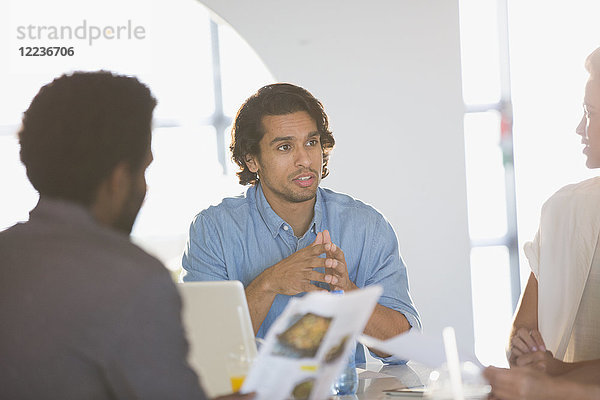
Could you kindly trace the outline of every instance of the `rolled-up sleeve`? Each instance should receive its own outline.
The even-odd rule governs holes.
[[[421,319],[410,295],[407,270],[405,264],[400,255],[397,237],[391,225],[382,216],[378,221],[372,237],[370,266],[372,270],[365,285],[379,285],[383,288],[383,292],[378,302],[383,306],[402,313],[413,328],[422,330]],[[386,358],[379,357],[371,352],[372,355],[386,363],[405,363],[406,361],[393,356]]]
[[[229,279],[223,254],[223,246],[221,238],[219,238],[217,229],[215,225],[208,216],[201,213],[195,217],[190,226],[188,239],[182,260],[182,271],[180,279],[185,282],[192,281],[206,281],[227,280]]]
[[[379,304],[402,313],[407,319],[411,326],[420,330],[422,329],[420,317],[418,312],[415,307],[409,291],[409,284],[406,266],[399,253],[398,243],[395,232],[390,224],[385,219],[381,218],[378,222],[372,238],[371,253],[371,260],[370,264],[372,269],[370,276],[367,280],[367,286],[378,284],[383,287],[383,293],[379,300]]]

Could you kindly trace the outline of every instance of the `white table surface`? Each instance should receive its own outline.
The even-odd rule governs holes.
[[[384,391],[402,387],[416,387],[426,385],[431,369],[417,363],[410,362],[405,365],[383,365],[376,363],[372,363],[357,365],[359,373],[359,387],[356,395],[350,396],[333,396],[329,399],[336,400],[390,400],[403,398],[399,397],[386,395]]]

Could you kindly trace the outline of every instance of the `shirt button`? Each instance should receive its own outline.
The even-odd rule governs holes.
[[[290,230],[288,229],[290,228],[286,225],[284,225],[283,229],[286,231]]]

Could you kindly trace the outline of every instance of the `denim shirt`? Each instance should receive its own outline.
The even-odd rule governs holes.
[[[331,239],[344,253],[350,279],[360,288],[376,284],[382,286],[383,293],[378,302],[385,307],[401,312],[412,326],[421,329],[420,317],[411,299],[406,268],[399,253],[396,235],[388,221],[372,207],[350,197],[324,188],[318,188],[313,219],[306,233],[300,238],[295,236],[291,226],[272,210],[259,184],[249,188],[243,196],[224,199],[219,205],[210,207],[197,215],[191,225],[188,240],[182,262],[183,268],[182,281],[240,280],[245,287],[266,269],[315,241],[316,233],[328,229]],[[275,320],[282,312],[291,296],[278,294],[258,332],[258,337],[265,337],[268,330]],[[364,352],[357,351],[356,363],[364,362]],[[381,359],[386,362],[402,362],[394,358]]]

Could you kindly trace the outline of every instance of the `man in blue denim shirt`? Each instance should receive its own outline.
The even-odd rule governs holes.
[[[200,212],[191,224],[188,243],[183,258],[183,281],[212,280],[239,280],[244,284],[254,330],[258,337],[264,337],[268,329],[285,307],[291,296],[300,296],[309,291],[326,290],[351,290],[375,284],[381,285],[384,291],[365,329],[366,334],[382,339],[390,338],[414,327],[421,328],[420,319],[409,294],[407,272],[399,253],[397,238],[389,222],[373,208],[349,196],[318,187],[321,179],[327,176],[329,154],[335,143],[322,104],[306,90],[290,84],[273,84],[262,88],[242,105],[233,124],[231,149],[234,161],[238,164],[240,184],[251,185],[244,196],[224,199],[222,203]],[[374,352],[386,362],[398,361],[386,355]],[[358,350],[356,362],[364,362],[364,352]]]

